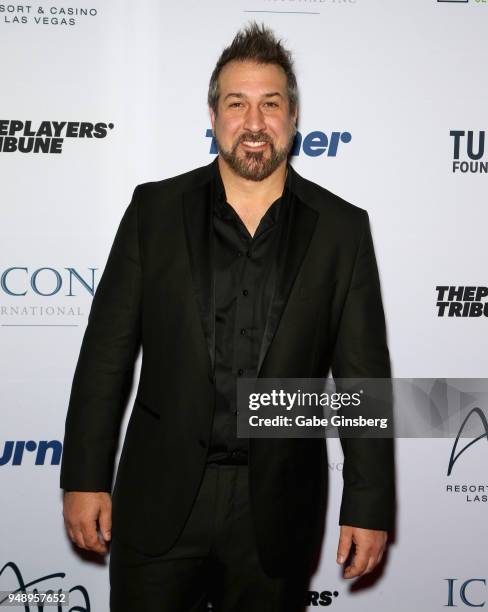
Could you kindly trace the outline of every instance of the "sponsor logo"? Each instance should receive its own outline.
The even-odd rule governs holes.
[[[488,316],[488,287],[484,286],[436,286],[437,296],[436,304],[438,317],[470,317],[477,318],[483,316]]]
[[[330,606],[333,602],[339,595],[338,591],[332,591],[326,590],[318,591],[315,590],[306,592],[304,605],[307,607],[326,607]],[[207,610],[213,610],[214,608],[212,602],[207,602]]]
[[[488,420],[484,412],[478,407],[473,407],[464,419],[453,444],[448,464],[447,476],[450,477],[454,467],[461,456],[469,449],[482,440],[486,439],[488,442]],[[475,503],[488,503],[488,483],[463,483],[461,484],[446,484],[446,492],[453,494],[465,494],[465,501]],[[481,433],[471,439],[459,450],[459,442],[462,434],[471,422],[479,420]]]
[[[324,591],[308,591],[305,600],[305,605],[308,607],[317,607],[319,606],[324,607],[329,606],[333,603],[334,599],[338,597],[339,593],[336,591],[322,590]]]
[[[104,139],[114,127],[113,123],[100,122],[94,123],[82,121],[55,121],[45,120],[37,124],[30,120],[26,121],[9,119],[0,119],[0,152],[7,153],[62,154],[65,139]]]
[[[451,130],[450,135],[452,139],[453,150],[452,173],[473,173],[484,174],[488,173],[488,159],[483,159],[485,156],[485,131],[473,131]]]
[[[66,573],[62,572],[51,573],[40,577],[28,580],[24,579],[19,568],[13,561],[8,561],[0,570],[0,589],[1,591],[2,578],[12,574],[18,586],[12,588],[12,578],[10,575],[7,582],[9,590],[3,590],[0,599],[0,606],[8,606],[8,594],[21,594],[40,592],[33,586],[42,584],[40,590],[60,594],[64,592],[68,593],[70,604],[76,604],[65,610],[68,612],[90,612],[91,608],[89,595],[87,589],[81,585],[76,585],[68,589],[66,588],[66,584],[56,589],[53,585],[53,581],[58,581],[65,578]],[[26,612],[45,609],[43,605],[30,605],[26,602],[21,606]],[[62,608],[57,607],[58,610]]]
[[[41,466],[46,465],[56,466],[60,464],[63,446],[61,441],[57,440],[43,440],[39,441],[29,440],[25,441],[21,440],[5,440],[2,452],[0,456],[0,466],[10,465],[17,466],[27,462],[31,465]]]
[[[16,24],[20,25],[29,23],[37,25],[72,26],[78,25],[80,18],[92,18],[98,16],[98,10],[94,8],[83,8],[61,7],[53,5],[45,5],[39,4],[35,6],[26,4],[0,4],[0,23],[12,24]]]
[[[51,322],[60,320],[75,319],[84,316],[81,305],[72,299],[84,296],[94,297],[95,291],[95,272],[98,268],[88,268],[81,270],[73,267],[57,268],[48,266],[32,269],[25,266],[12,266],[0,271],[0,293],[6,297],[5,303],[0,303],[0,322],[1,326],[47,325],[62,324]],[[69,299],[61,302],[61,297]],[[43,323],[47,318],[50,323]]]
[[[342,145],[347,144],[352,141],[352,136],[350,132],[331,132],[329,136],[325,132],[319,131],[313,131],[303,136],[298,130],[290,154],[292,156],[298,156],[302,151],[304,155],[311,157],[317,157],[321,156],[328,157],[336,157],[338,153],[342,148]],[[206,133],[206,137],[211,139],[210,149],[209,154],[218,154],[218,149],[216,140],[213,136],[212,129],[207,129]]]
[[[446,607],[456,607],[460,604],[470,607],[484,607],[486,600],[486,578],[472,578],[465,580],[459,584],[457,578],[446,578],[447,584],[447,603],[443,605]]]
[[[329,5],[353,5],[357,4],[359,0],[300,0],[300,6],[314,8],[318,8]],[[287,5],[294,8],[297,8],[297,0],[264,0],[265,5],[285,6]],[[289,12],[284,10],[283,12]]]
[[[30,272],[27,267],[14,266],[8,268],[1,273],[0,278],[0,287],[5,294],[12,296],[25,296],[31,289],[36,294],[41,296],[48,297],[58,294],[64,289],[64,295],[71,297],[78,294],[73,291],[80,288],[93,296],[95,289],[95,271],[98,268],[88,268],[89,272],[86,279],[76,268],[67,267],[60,270],[50,267],[44,267],[38,268]]]

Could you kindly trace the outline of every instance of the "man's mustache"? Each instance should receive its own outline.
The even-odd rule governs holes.
[[[272,143],[272,141],[268,136],[262,135],[257,135],[247,134],[249,135],[244,135],[239,139],[237,144],[238,144],[245,141],[252,142],[263,142]]]

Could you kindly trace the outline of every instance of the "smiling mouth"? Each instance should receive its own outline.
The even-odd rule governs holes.
[[[259,141],[255,142],[251,141],[242,141],[241,144],[248,148],[258,150],[256,149],[261,149],[268,145],[267,141]]]

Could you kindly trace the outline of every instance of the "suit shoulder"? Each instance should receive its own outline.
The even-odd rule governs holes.
[[[295,170],[295,178],[296,192],[301,200],[313,208],[319,213],[328,216],[333,215],[338,221],[362,225],[368,218],[368,214],[366,210],[348,201],[324,187],[300,175]]]
[[[173,196],[179,196],[182,192],[191,190],[211,179],[211,169],[212,163],[196,168],[171,177],[155,181],[150,181],[141,183],[135,187],[140,200],[144,201],[158,199],[159,202],[170,202]]]

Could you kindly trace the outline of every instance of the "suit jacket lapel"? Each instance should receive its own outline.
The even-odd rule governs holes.
[[[314,230],[318,215],[316,211],[302,202],[294,192],[295,171],[290,167],[292,178],[290,189],[290,202],[286,212],[287,218],[280,233],[278,253],[278,259],[273,292],[261,344],[256,376],[259,376],[263,362],[275,334],[292,287],[303,260]]]
[[[196,188],[183,194],[184,223],[193,281],[193,287],[199,310],[204,334],[208,349],[210,373],[213,377],[215,358],[215,285],[213,269],[213,251],[214,247],[213,234],[213,182],[209,174],[209,180]]]

